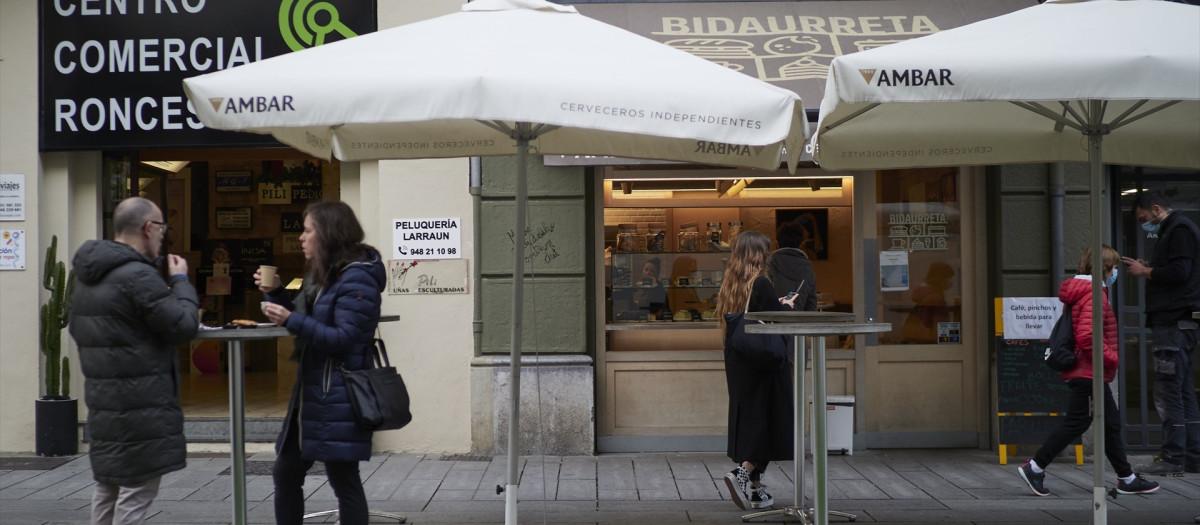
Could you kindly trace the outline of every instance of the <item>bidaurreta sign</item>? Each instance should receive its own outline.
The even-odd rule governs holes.
[[[375,31],[377,27],[375,0],[266,0],[40,0],[40,142],[42,150],[67,150],[163,147],[278,145],[271,137],[207,129],[200,123],[182,90],[183,79]]]

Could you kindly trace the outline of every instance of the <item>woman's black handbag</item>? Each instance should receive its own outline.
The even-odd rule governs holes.
[[[725,351],[730,352],[737,356],[751,368],[763,370],[776,370],[785,366],[789,352],[786,336],[777,334],[754,334],[746,332],[745,325],[759,323],[759,321],[746,320],[744,312],[723,314],[726,320]]]
[[[361,428],[372,431],[401,429],[411,421],[410,400],[404,381],[395,368],[390,365],[383,339],[375,338],[375,350],[372,361],[375,367],[362,370],[354,371],[340,367],[357,422]]]

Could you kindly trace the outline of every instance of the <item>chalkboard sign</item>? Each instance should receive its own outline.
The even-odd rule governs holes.
[[[1050,417],[1049,413],[1064,413],[1067,407],[1069,390],[1059,374],[1042,364],[1047,344],[1046,340],[1008,340],[997,337],[997,363],[998,411],[1001,415],[999,441],[1006,444],[1027,443],[1040,443],[1059,422],[1059,417]],[[1025,413],[1033,413],[1028,417]]]
[[[999,443],[1004,444],[1042,444],[1051,431],[1062,421],[1062,415],[1056,416],[1033,416],[1015,415],[1013,416],[1003,416],[999,418]]]

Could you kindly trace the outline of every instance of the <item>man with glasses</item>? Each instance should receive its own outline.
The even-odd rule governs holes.
[[[1192,312],[1200,310],[1200,231],[1195,223],[1181,213],[1172,210],[1169,199],[1160,191],[1146,191],[1137,196],[1134,207],[1135,217],[1150,238],[1157,238],[1149,262],[1125,257],[1123,261],[1131,275],[1145,278],[1146,326],[1150,329],[1153,345],[1155,382],[1154,387],[1154,404],[1163,424],[1163,441],[1160,452],[1151,464],[1140,466],[1135,469],[1138,473],[1176,476],[1185,473],[1200,473],[1200,410],[1194,388],[1194,351],[1197,341],[1198,322],[1192,318]]]
[[[177,346],[191,340],[199,327],[197,293],[188,280],[186,260],[177,255],[166,255],[170,277],[165,283],[155,268],[167,227],[160,209],[151,201],[137,196],[119,202],[113,214],[115,239],[86,241],[72,258],[77,278],[70,301],[70,332],[78,345],[80,366],[84,376],[85,403],[88,408],[89,456],[96,484],[92,502],[92,524],[141,524],[156,495],[162,475],[185,468],[186,448],[177,379],[179,375]]]

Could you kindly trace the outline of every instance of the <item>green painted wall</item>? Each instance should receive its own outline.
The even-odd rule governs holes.
[[[585,168],[545,167],[540,157],[534,156],[528,162],[527,179],[528,197],[525,239],[525,295],[523,323],[523,354],[590,354],[589,321],[596,302],[587,292],[591,257],[588,239],[590,210],[588,184]],[[512,320],[512,275],[514,242],[516,157],[493,157],[482,159],[483,185],[481,189],[481,250],[478,256],[482,280],[480,289],[483,315],[482,355],[509,354]]]
[[[994,255],[992,266],[996,296],[1007,297],[1040,296],[1052,297],[1057,295],[1052,280],[1050,234],[1050,204],[1049,185],[1051,164],[1028,164],[997,166],[992,197],[994,210],[992,229],[996,232],[992,248]],[[1088,167],[1085,163],[1066,163],[1064,167],[1064,267],[1061,271],[1067,276],[1073,275],[1079,258],[1091,235],[1091,221],[1089,205],[1090,189]]]

